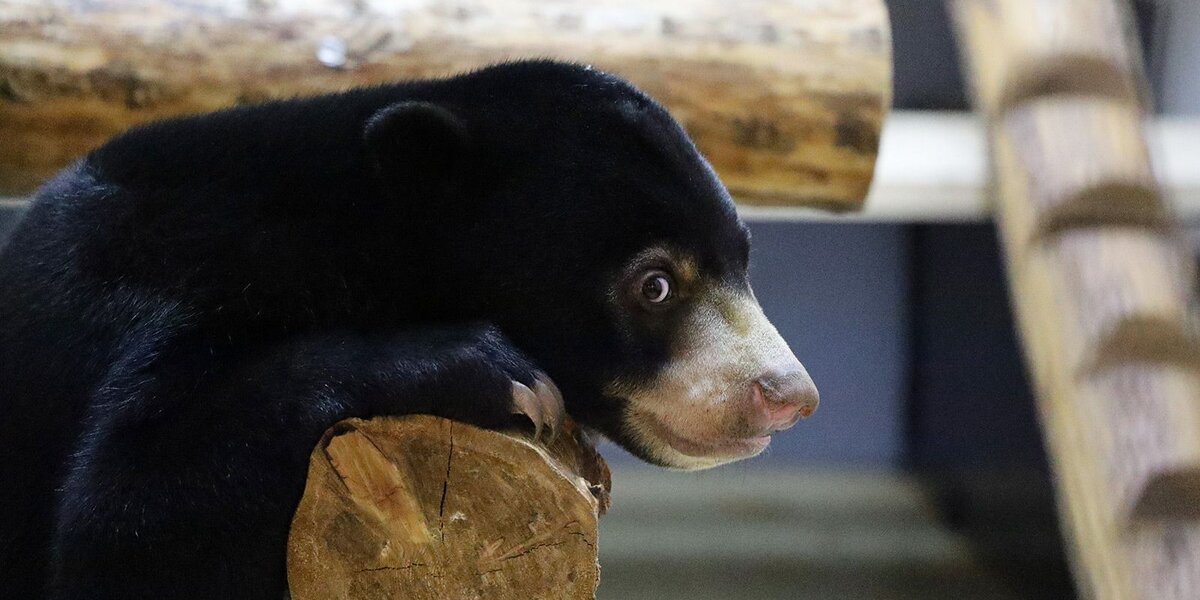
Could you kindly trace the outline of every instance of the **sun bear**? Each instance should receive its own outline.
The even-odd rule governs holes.
[[[101,599],[279,599],[286,589],[285,547],[291,516],[303,492],[309,452],[327,429],[343,418],[428,413],[492,428],[526,426],[513,413],[533,414],[537,433],[552,436],[561,411],[651,463],[682,469],[705,468],[755,455],[779,432],[815,410],[819,397],[807,373],[763,314],[748,283],[749,237],[728,193],[682,129],[655,100],[613,75],[579,65],[534,60],[500,65],[445,79],[416,81],[235,108],[138,126],[90,153],[42,187],[0,259],[0,517],[0,598]]]

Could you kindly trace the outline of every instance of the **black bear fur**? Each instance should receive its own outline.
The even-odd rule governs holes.
[[[139,126],[93,151],[43,187],[0,260],[0,599],[280,599],[286,586],[284,548],[290,520],[303,489],[309,452],[325,430],[341,418],[428,412],[490,427],[514,426],[508,408],[512,380],[529,383],[542,371],[557,381],[576,420],[628,446],[621,424],[622,401],[604,394],[605,382],[651,377],[670,357],[671,327],[612,309],[609,285],[630,256],[659,243],[696,255],[704,271],[743,287],[749,240],[726,192],[677,123],[650,98],[616,77],[579,65],[534,61],[504,64],[443,80],[418,81],[236,108]]]

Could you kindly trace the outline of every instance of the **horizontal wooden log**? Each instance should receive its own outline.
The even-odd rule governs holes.
[[[871,180],[883,114],[890,101],[890,37],[883,0],[746,0],[587,1],[477,0],[402,2],[363,0],[354,2],[207,0],[48,0],[41,2],[0,0],[0,128],[6,140],[0,147],[0,196],[26,193],[72,159],[134,123],[258,101],[404,79],[444,76],[502,60],[548,56],[585,62],[624,75],[664,102],[686,127],[740,202],[756,204],[805,205],[844,210],[860,208]]]
[[[970,79],[977,105],[990,112],[999,113],[1033,98],[1055,94],[1107,97],[1135,105],[1142,103],[1141,55],[1123,6],[1107,1],[1085,0],[949,0],[960,35],[961,42],[970,56],[976,74]]]
[[[489,431],[435,417],[414,416],[397,419],[348,420],[333,428],[312,455],[306,491],[294,517],[288,548],[288,577],[292,600],[379,599],[439,600],[445,598],[541,599],[592,599],[600,576],[597,561],[597,515],[607,507],[610,481],[606,465],[572,422],[548,448],[517,436]]]

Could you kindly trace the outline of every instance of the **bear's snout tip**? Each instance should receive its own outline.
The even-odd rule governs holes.
[[[765,426],[772,432],[788,429],[801,419],[810,417],[816,410],[819,404],[819,393],[811,378],[801,365],[796,367],[769,371],[755,380],[752,385],[755,406],[761,411]]]

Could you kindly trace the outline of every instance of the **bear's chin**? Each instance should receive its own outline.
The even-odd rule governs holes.
[[[750,437],[732,437],[701,439],[693,439],[679,434],[648,414],[627,420],[621,435],[609,437],[632,454],[645,462],[669,469],[691,471],[707,469],[754,457],[766,450],[772,440],[769,435]]]
[[[719,456],[695,456],[684,454],[670,447],[622,446],[628,451],[645,462],[668,469],[682,471],[696,471],[709,469],[755,457],[765,451],[769,444],[770,437],[765,435],[763,440],[738,440],[736,444],[725,447]],[[739,454],[733,455],[736,450]]]

